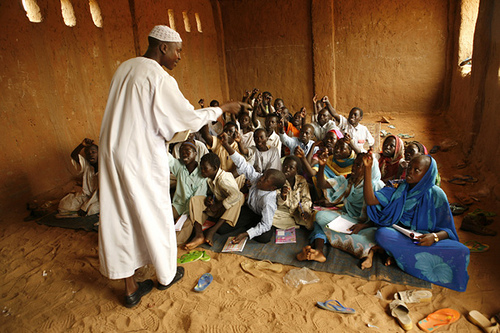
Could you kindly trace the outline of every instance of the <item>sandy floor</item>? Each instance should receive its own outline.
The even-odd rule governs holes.
[[[316,272],[321,282],[294,289],[284,284],[283,277],[293,267],[284,265],[281,273],[270,272],[260,280],[244,272],[240,267],[242,256],[209,252],[212,261],[186,264],[186,275],[182,281],[167,291],[153,290],[135,309],[127,309],[121,305],[123,297],[123,282],[107,280],[98,271],[97,233],[40,226],[33,222],[22,222],[27,212],[19,211],[3,217],[0,222],[0,242],[1,246],[0,267],[0,332],[122,332],[126,331],[197,332],[261,332],[265,331],[288,332],[375,332],[404,332],[389,314],[388,305],[394,292],[407,289],[405,285],[396,285],[381,281],[369,282],[359,278]],[[489,316],[500,311],[500,267],[498,259],[500,244],[496,241],[498,237],[477,236],[470,233],[458,231],[462,242],[473,238],[491,245],[490,251],[480,254],[472,254],[469,267],[470,281],[466,292],[460,293],[436,286],[432,286],[433,298],[431,303],[410,305],[410,315],[415,323],[439,308],[454,308],[463,315],[475,309]],[[437,116],[433,118],[418,116],[408,120],[401,120],[394,114],[392,122],[397,129],[388,129],[385,123],[381,127],[393,133],[410,133],[430,148],[447,137],[442,122]],[[458,170],[453,167],[461,160],[460,146],[436,155],[442,177],[471,173],[473,169]],[[356,315],[340,315],[315,307],[316,301],[324,301],[329,299],[338,300],[357,311]],[[463,187],[444,183],[442,187],[454,202],[454,193],[484,191],[484,185],[492,182],[479,174],[480,183]],[[440,329],[440,332],[481,332],[463,316],[455,323]],[[203,294],[192,292],[199,276],[209,271],[214,277],[214,282]],[[471,207],[495,210],[499,203],[489,195]],[[146,267],[137,274],[140,279],[154,277],[154,267]],[[498,217],[491,227],[500,232]],[[374,121],[380,116],[365,117],[365,122]],[[462,216],[455,219],[458,230]],[[383,299],[375,297],[377,290],[381,292]],[[415,326],[412,331],[421,331]]]

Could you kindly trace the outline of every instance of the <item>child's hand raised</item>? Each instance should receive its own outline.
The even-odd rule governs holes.
[[[92,139],[86,138],[82,141],[82,145],[85,147],[88,147],[92,145],[93,143],[94,145],[94,141]]]
[[[198,102],[198,104],[202,107],[200,108],[204,108],[204,99],[200,99]]]
[[[318,162],[320,166],[325,166],[327,162],[328,154],[327,150],[322,150],[318,151]]]
[[[225,145],[229,145],[228,140],[229,142],[229,137],[227,133],[223,132],[222,133],[218,135],[218,139],[220,140],[222,145],[225,146]]]
[[[304,107],[303,106],[300,110],[300,116],[305,119],[306,117],[306,108]]]
[[[315,95],[314,95],[312,100],[315,105],[317,102],[317,97],[318,97],[316,93]]]
[[[299,158],[303,158],[305,157],[305,153],[303,149],[299,146],[298,145],[295,149],[294,154]]]
[[[325,103],[330,103],[328,96],[325,95],[322,99],[322,102]]]
[[[365,168],[369,168],[371,169],[373,165],[373,156],[371,154],[368,154],[364,155],[362,159],[363,159],[363,163],[365,167]]]

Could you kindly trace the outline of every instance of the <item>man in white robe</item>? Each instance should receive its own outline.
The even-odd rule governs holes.
[[[101,211],[100,215],[99,248],[100,269],[102,274],[112,279],[125,279],[125,306],[132,307],[138,304],[141,298],[152,290],[153,282],[149,280],[137,283],[134,278],[135,270],[149,263],[155,266],[159,289],[163,291],[182,278],[184,270],[176,265],[177,248],[169,189],[169,166],[165,141],[170,140],[175,133],[186,130],[198,131],[203,125],[216,120],[224,112],[237,113],[241,107],[241,103],[233,102],[217,107],[196,110],[182,94],[175,79],[166,72],[162,67],[172,70],[181,58],[182,41],[178,33],[166,26],[155,26],[148,37],[149,46],[144,56],[131,59],[121,64],[112,80],[107,104],[101,127],[99,157],[101,168],[99,178]]]

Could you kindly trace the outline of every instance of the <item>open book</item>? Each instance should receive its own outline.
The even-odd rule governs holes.
[[[231,243],[232,241],[235,237],[228,237],[228,238],[221,252],[239,252],[243,251],[244,248],[248,239],[248,237],[242,240],[240,243],[236,244]]]
[[[327,228],[333,231],[334,231],[347,234],[351,234],[353,232],[349,230],[352,226],[356,224],[356,223],[350,221],[341,216],[339,216],[333,220],[326,225]]]
[[[398,225],[394,224],[391,227],[405,235],[413,240],[417,240],[417,238],[415,237],[420,236],[424,234],[408,229],[406,229]]]
[[[182,142],[186,141],[190,133],[190,130],[184,130],[186,131],[176,132],[174,135],[168,142],[169,144],[173,143]]]

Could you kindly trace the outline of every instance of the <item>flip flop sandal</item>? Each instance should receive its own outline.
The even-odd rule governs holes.
[[[452,178],[454,179],[450,179],[446,181],[452,184],[459,185],[463,186],[467,184],[467,182],[466,181],[459,178]]]
[[[196,261],[200,259],[203,255],[203,252],[201,251],[192,251],[183,255],[179,258],[177,259],[177,263],[182,264]]]
[[[443,326],[448,325],[456,321],[460,318],[460,313],[454,309],[444,308],[446,309],[441,309],[434,312],[430,314],[424,319],[418,322],[418,326],[423,330],[429,332],[433,332]]]
[[[323,309],[328,310],[334,312],[345,314],[354,314],[355,310],[351,308],[345,307],[337,300],[333,301],[334,300],[327,300],[329,301],[321,302],[317,302],[317,306]]]
[[[396,300],[400,300],[407,304],[412,303],[430,302],[432,298],[432,294],[430,291],[422,290],[417,290],[413,289],[411,290],[407,290],[395,293],[394,295],[394,299]]]
[[[469,175],[455,175],[454,174],[453,179],[456,179],[471,183],[477,183],[478,181],[478,179]]]
[[[470,208],[466,206],[459,203],[449,203],[451,211],[454,216],[463,214],[463,213],[469,209]]]
[[[405,134],[399,133],[397,136],[403,139],[413,138],[416,135]]]
[[[279,273],[282,271],[283,267],[281,264],[274,264],[270,261],[268,260],[264,260],[266,261],[259,261],[255,263],[255,268],[263,270],[262,269],[270,270],[274,272]]]
[[[205,261],[210,261],[211,257],[205,252],[207,251],[202,251],[202,256],[199,260],[203,261],[207,262]]]
[[[245,260],[240,263],[240,265],[244,271],[254,276],[254,277],[261,278],[264,276],[264,273],[256,268],[255,262],[249,261],[250,260]]]
[[[434,145],[430,151],[430,154],[434,154],[438,152],[441,148],[439,145],[435,145],[435,147]]]
[[[198,292],[202,292],[210,285],[213,280],[213,276],[209,273],[204,273],[199,279],[197,284],[194,288],[195,291]]]
[[[412,329],[413,328],[413,324],[411,319],[409,315],[409,310],[405,303],[403,301],[399,300],[395,300],[390,303],[391,315],[397,319],[399,324],[403,329],[407,331]]]
[[[483,210],[484,209],[477,208],[472,212],[467,215],[482,215],[486,217],[493,217],[497,215],[495,212],[491,212]]]
[[[485,252],[489,249],[489,245],[485,244],[483,244],[475,240],[470,240],[463,243],[466,247],[470,249],[470,252],[475,253],[480,253]]]

